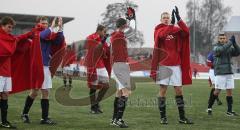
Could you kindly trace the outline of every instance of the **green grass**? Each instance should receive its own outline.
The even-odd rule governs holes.
[[[127,122],[129,126],[128,130],[149,130],[147,129],[156,130],[183,130],[187,129],[196,130],[206,130],[210,129],[221,130],[232,129],[232,130],[240,128],[240,117],[229,117],[225,115],[226,110],[225,91],[222,92],[220,98],[223,102],[223,106],[218,106],[214,105],[213,112],[213,116],[208,116],[206,112],[208,97],[210,90],[207,80],[194,80],[193,84],[192,86],[184,87],[184,96],[186,104],[186,109],[187,117],[192,119],[195,123],[194,125],[182,125],[178,124],[178,113],[174,98],[174,93],[173,88],[169,88],[167,99],[167,107],[168,125],[160,125],[159,117],[159,113],[156,102],[156,98],[158,94],[159,87],[152,83],[136,83],[137,87],[129,99],[128,106],[126,110],[124,118]],[[9,100],[9,120],[17,125],[18,129],[23,130],[47,130],[45,129],[54,130],[108,130],[117,129],[112,126],[108,125],[112,115],[114,95],[103,101],[101,105],[105,113],[98,115],[93,115],[89,114],[89,106],[64,106],[58,103],[54,97],[56,89],[62,85],[62,80],[55,78],[53,82],[53,89],[51,90],[50,111],[50,116],[59,123],[55,126],[51,126],[39,125],[41,115],[40,102],[39,97],[34,103],[30,112],[31,124],[25,124],[20,121],[20,114],[24,104],[25,98],[28,92],[12,95]],[[75,80],[71,92],[71,97],[77,99],[88,95],[88,89],[85,82],[77,80]],[[236,112],[240,113],[240,81],[238,80],[235,85],[236,88],[233,93],[234,97],[234,107]]]

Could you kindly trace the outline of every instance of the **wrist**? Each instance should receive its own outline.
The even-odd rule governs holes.
[[[59,27],[58,32],[63,32],[63,28],[61,27]]]
[[[176,17],[179,22],[181,19],[181,18],[182,17],[178,16]]]

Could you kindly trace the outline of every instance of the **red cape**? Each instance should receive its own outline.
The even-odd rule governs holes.
[[[178,51],[180,51],[181,62],[182,76],[182,84],[184,85],[188,85],[192,84],[192,75],[190,63],[190,41],[189,34],[187,35],[182,35],[182,29],[171,25],[169,26],[161,24],[157,26],[154,33],[154,42],[155,40],[153,55],[152,60],[151,77],[155,79],[153,80],[156,80],[156,72],[159,65],[160,60],[166,57],[165,54],[165,53],[162,49],[161,51],[161,46],[162,42],[157,36],[159,33],[164,34],[169,34],[168,30],[169,31],[173,34],[177,35],[177,43]],[[179,26],[183,27],[183,29],[189,31],[189,30],[181,20],[178,24],[179,24]]]
[[[40,26],[36,26],[31,32],[17,37],[19,40],[16,51],[12,57],[12,84],[13,88],[11,93],[15,93],[20,92],[31,89],[40,89],[44,80],[43,62],[42,57],[40,38],[40,32],[44,30]],[[62,50],[64,50],[65,44],[61,44],[61,46],[52,45],[52,49],[51,52],[52,56],[52,60],[50,62],[50,70],[53,76],[57,69],[57,68],[61,62]],[[33,35],[32,41],[28,39],[29,35]]]

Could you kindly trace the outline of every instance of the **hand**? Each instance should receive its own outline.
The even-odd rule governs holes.
[[[55,26],[57,18],[55,16],[52,22],[51,26],[52,30]]]
[[[179,14],[179,11],[177,6],[175,6],[175,12],[176,18],[179,22],[181,19],[181,18]]]
[[[234,45],[236,42],[236,40],[234,35],[229,39]]]
[[[173,26],[175,23],[175,13],[174,15],[175,11],[173,9],[172,13],[172,17],[171,20],[172,18],[171,23]]]
[[[156,71],[153,71],[153,69],[150,73],[150,77],[156,82],[156,79],[157,75],[156,77]]]
[[[102,38],[101,43],[104,44],[109,36],[109,34],[107,34]]]
[[[62,17],[58,17],[58,24],[59,28],[62,28],[63,26],[63,22]]]

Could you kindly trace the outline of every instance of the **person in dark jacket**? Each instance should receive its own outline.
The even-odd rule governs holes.
[[[234,88],[234,80],[232,66],[231,58],[234,57],[236,57],[240,55],[240,49],[237,43],[236,44],[235,36],[232,36],[229,40],[229,42],[227,42],[227,38],[225,34],[219,34],[218,38],[219,42],[218,43],[214,45],[213,51],[214,55],[214,72],[216,77],[215,78],[215,88],[214,95],[209,99],[208,110],[207,110],[209,115],[213,114],[212,113],[212,107],[216,98],[217,98],[221,91],[222,90],[226,90],[226,97],[228,109],[226,114],[229,116],[235,116],[239,115],[235,113],[232,109],[233,99],[232,95],[232,91]]]

